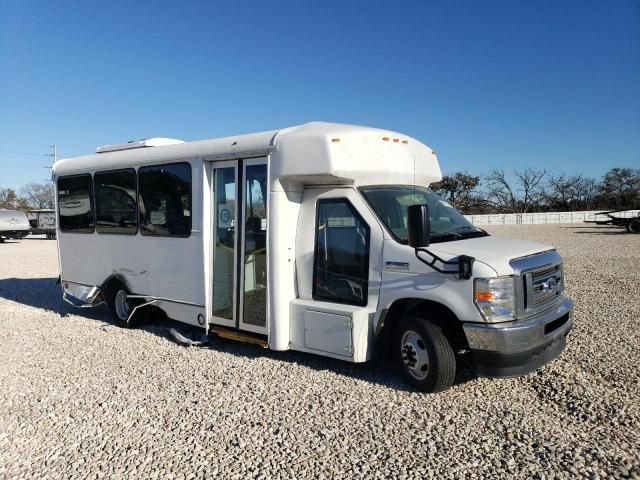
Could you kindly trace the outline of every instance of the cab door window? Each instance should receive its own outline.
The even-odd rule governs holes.
[[[370,228],[346,198],[339,198],[318,200],[316,218],[316,235],[314,255],[313,299],[352,305],[366,306],[368,298]]]

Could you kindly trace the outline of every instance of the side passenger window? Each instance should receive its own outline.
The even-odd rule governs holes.
[[[60,229],[65,232],[86,233],[92,233],[94,230],[94,214],[92,184],[91,174],[60,177],[57,182]]]
[[[319,200],[317,205],[316,224],[316,238],[314,256],[313,299],[346,304],[365,306],[368,300],[368,282],[369,262],[370,228],[346,198]]]
[[[94,176],[96,211],[96,232],[101,233],[136,234],[137,230],[136,178],[135,170],[131,169],[97,173]]]
[[[187,237],[191,234],[191,167],[187,162],[144,167],[138,169],[139,187],[139,202],[140,231],[142,235]]]

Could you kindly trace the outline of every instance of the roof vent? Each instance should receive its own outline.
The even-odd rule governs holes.
[[[116,151],[133,149],[151,147],[172,145],[184,143],[184,141],[176,139],[156,137],[149,139],[143,139],[139,141],[132,141],[122,144],[118,144],[101,146],[96,148],[96,153],[104,153]]]

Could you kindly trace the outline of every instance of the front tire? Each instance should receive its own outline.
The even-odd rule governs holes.
[[[627,226],[627,231],[630,233],[635,234],[639,234],[640,232],[640,219],[638,220],[632,220]]]
[[[398,327],[394,344],[394,348],[397,360],[406,380],[418,390],[428,393],[434,393],[446,390],[453,384],[456,372],[456,360],[454,350],[440,327],[421,317],[405,317]]]

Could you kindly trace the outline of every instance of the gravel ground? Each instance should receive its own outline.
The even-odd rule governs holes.
[[[271,352],[247,345],[218,340],[209,348],[185,348],[169,340],[161,325],[126,331],[109,323],[106,309],[74,311],[62,304],[54,279],[57,275],[56,242],[32,239],[0,244],[0,478],[254,478],[488,478],[640,478],[640,294],[640,238],[614,229],[577,225],[490,227],[491,232],[554,244],[564,256],[569,294],[576,303],[574,332],[570,335],[567,349],[559,359],[527,377],[507,380],[477,379],[462,382],[442,394],[424,395],[406,388],[388,364],[354,365],[293,352]]]

